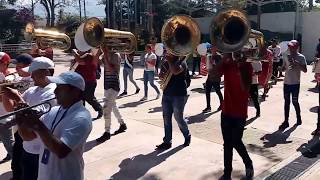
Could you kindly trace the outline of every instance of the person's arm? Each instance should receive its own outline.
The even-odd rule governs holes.
[[[181,60],[178,60],[180,59],[174,60],[170,58],[179,58],[177,57],[167,57],[169,68],[172,74],[177,75],[183,72],[185,68],[185,67],[182,66],[182,63],[177,62]]]
[[[305,62],[302,63],[296,60],[292,60],[294,61],[292,63],[296,66],[302,71],[305,73],[307,72],[307,67],[305,57],[303,61]]]

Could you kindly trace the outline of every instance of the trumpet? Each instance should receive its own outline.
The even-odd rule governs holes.
[[[36,112],[39,117],[47,113],[51,110],[52,106],[50,102],[51,101],[56,99],[56,97],[55,97],[53,98],[52,98],[45,100],[38,104],[24,108],[14,111],[4,115],[0,116],[0,121],[7,118],[17,114],[20,113],[24,112],[28,112],[28,111],[33,109],[39,106],[46,105],[47,105],[47,107],[45,111],[38,111]],[[8,128],[9,128],[17,124],[17,123],[14,117],[11,121],[7,122],[4,126]]]
[[[25,28],[25,32],[24,34],[25,38],[27,41],[31,41],[35,39],[40,43],[41,47],[52,47],[60,49],[65,50],[69,49],[71,46],[71,41],[69,36],[63,33],[57,32],[59,31],[50,30],[46,30],[38,28],[36,29],[32,23],[28,23]]]

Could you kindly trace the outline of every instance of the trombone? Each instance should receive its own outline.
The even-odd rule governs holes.
[[[32,109],[38,107],[38,106],[47,105],[48,109],[47,107],[45,111],[37,111],[37,114],[39,117],[47,113],[51,110],[52,106],[50,102],[51,101],[56,99],[56,97],[52,98],[50,98],[41,102],[41,103],[31,106],[24,108],[18,109],[20,110],[13,111],[7,114],[0,116],[0,121],[7,118],[12,116],[18,114],[18,113],[27,112]],[[14,117],[11,121],[7,122],[4,126],[8,128],[9,128],[17,124],[16,120]]]

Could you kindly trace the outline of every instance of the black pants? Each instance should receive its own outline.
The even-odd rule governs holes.
[[[281,64],[281,62],[273,62],[273,74],[272,72],[273,76],[272,79],[276,79],[278,76],[279,69],[278,69]]]
[[[89,103],[93,108],[96,111],[102,111],[102,107],[98,101],[97,100],[94,94],[95,93],[96,85],[97,87],[97,82],[87,82],[89,81],[85,82],[85,90],[83,94],[84,100],[85,101]]]
[[[252,161],[247,151],[245,146],[242,141],[242,138],[244,130],[246,119],[244,118],[235,118],[225,115],[221,114],[221,126],[224,143],[224,174],[227,176],[231,176],[232,169],[233,149],[234,148],[235,148],[241,157],[245,165],[246,169],[248,168],[253,169]]]
[[[198,71],[200,74],[200,67],[201,57],[193,57],[193,63],[192,74],[195,74],[196,68],[197,65],[198,67]]]
[[[299,94],[300,84],[290,85],[284,84],[284,98],[285,102],[284,106],[285,114],[285,121],[287,121],[289,120],[290,102],[290,96],[292,96],[292,103],[294,107],[296,112],[297,120],[301,120],[300,107],[298,100],[299,96]]]
[[[24,150],[23,151],[22,161],[23,166],[22,177],[23,175],[23,180],[37,180],[38,174],[38,167],[39,161],[38,163],[39,157],[39,155],[35,154],[33,154],[29,153]]]
[[[254,106],[256,109],[257,113],[260,113],[260,107],[258,97],[259,99],[258,90],[258,84],[251,84],[250,89],[250,95],[254,104]]]
[[[220,89],[220,82],[214,82],[207,79],[206,84],[205,93],[206,91],[206,100],[208,109],[210,107],[211,109],[211,102],[210,104],[211,98],[210,96],[212,88],[213,87],[215,91],[219,98],[220,103],[220,107],[222,105],[223,97],[223,96]]]
[[[14,141],[13,150],[13,154],[11,163],[11,167],[13,176],[13,180],[22,180],[22,164],[23,146],[23,141],[17,131],[14,135],[15,143]]]

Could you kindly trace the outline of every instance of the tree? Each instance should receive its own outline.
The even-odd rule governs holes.
[[[53,27],[55,22],[55,12],[57,9],[65,6],[71,4],[72,1],[66,0],[40,0],[40,3],[45,9],[47,17],[47,21],[46,25],[49,26]]]

